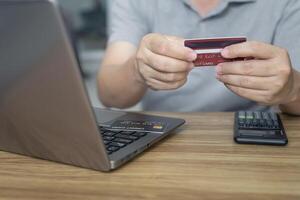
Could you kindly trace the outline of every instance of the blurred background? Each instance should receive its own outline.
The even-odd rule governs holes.
[[[71,40],[81,68],[81,73],[85,80],[91,101],[94,107],[103,107],[98,99],[97,92],[96,76],[100,66],[101,61],[103,57],[107,43],[107,36],[109,20],[108,13],[113,0],[57,0],[61,8],[61,11]],[[135,111],[140,110],[140,106],[138,105],[128,110]]]
[[[107,36],[107,29],[108,19],[107,15],[109,7],[111,0],[57,0],[60,5],[62,14],[64,18],[78,61],[80,65],[82,74],[85,80],[88,90],[93,106],[98,107],[103,107],[97,98],[96,77],[106,46]]]

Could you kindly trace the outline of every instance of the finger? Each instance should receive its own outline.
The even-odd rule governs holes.
[[[164,82],[169,83],[181,81],[187,79],[188,73],[188,72],[170,73],[164,73],[157,71],[149,66],[148,65],[147,73],[149,78],[155,79]]]
[[[242,97],[253,101],[260,102],[266,102],[266,94],[265,92],[260,90],[256,90],[245,88],[238,87],[233,85],[230,85],[226,84],[225,86],[230,90],[236,94]]]
[[[154,54],[154,53],[148,50],[146,50],[146,64],[147,64],[152,67],[156,70],[160,72],[169,73],[187,72],[191,70],[193,68],[194,64],[190,62],[188,62],[181,60],[164,56],[158,54]]]
[[[179,38],[175,39],[175,37],[171,37],[159,35],[160,36],[156,35],[150,41],[148,45],[148,49],[154,53],[157,54],[181,60],[190,62],[194,61],[197,57],[197,54],[191,49],[184,46],[184,40]]]
[[[258,90],[264,90],[266,91],[271,89],[275,80],[272,78],[250,76],[232,75],[217,75],[217,79],[225,84],[227,84],[243,88]]]
[[[222,63],[217,66],[216,71],[218,74],[225,75],[229,74],[234,75],[239,75],[254,76],[265,77],[276,76],[277,74],[276,69],[273,64],[269,61],[264,60],[249,60],[247,61],[240,61],[234,62]]]
[[[225,58],[243,58],[252,57],[260,59],[266,59],[273,58],[279,48],[265,43],[253,41],[249,42],[246,42],[226,47],[222,52],[222,56]]]
[[[163,82],[155,79],[150,79],[146,81],[147,84],[151,89],[156,90],[172,90],[177,89],[184,85],[186,83],[187,79],[181,81],[170,83]]]

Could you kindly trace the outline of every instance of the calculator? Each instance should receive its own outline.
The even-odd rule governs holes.
[[[240,111],[235,113],[234,132],[234,138],[235,142],[243,144],[253,144],[274,145],[287,145],[288,139],[286,135],[285,130],[279,115],[274,112],[250,111]]]

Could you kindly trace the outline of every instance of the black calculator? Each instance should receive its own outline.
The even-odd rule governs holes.
[[[273,112],[251,111],[240,111],[235,113],[234,137],[235,142],[243,144],[254,144],[275,145],[287,145],[288,141],[282,122],[278,114]]]

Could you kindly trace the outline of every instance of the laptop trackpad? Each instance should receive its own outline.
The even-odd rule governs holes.
[[[98,124],[100,125],[104,125],[106,123],[116,119],[123,116],[127,114],[126,112],[118,111],[116,111],[106,110],[98,108],[94,108],[93,107],[96,118]]]

